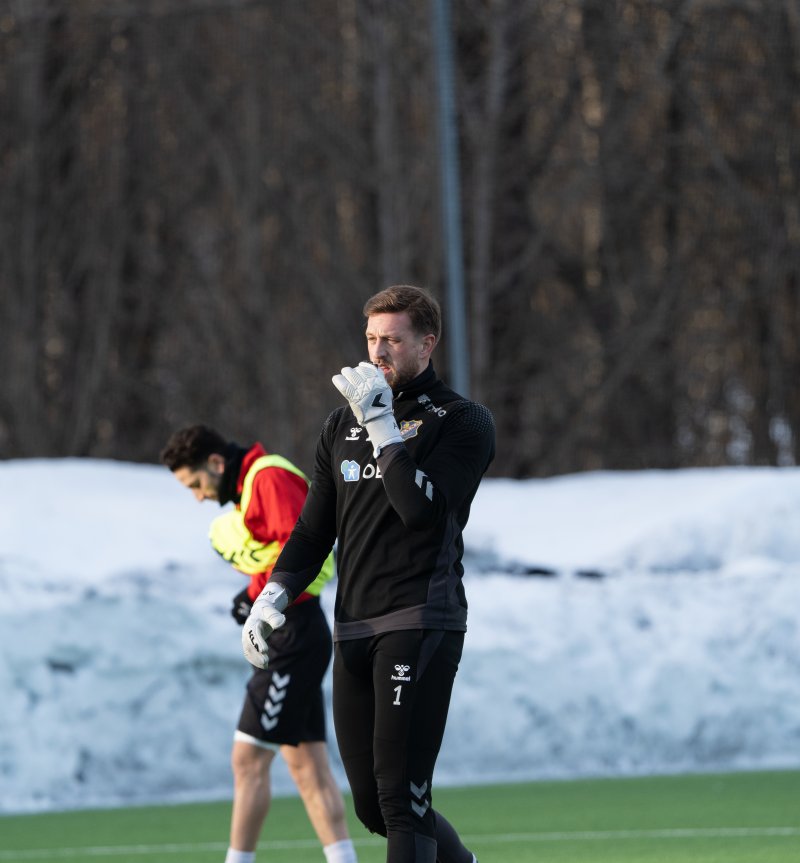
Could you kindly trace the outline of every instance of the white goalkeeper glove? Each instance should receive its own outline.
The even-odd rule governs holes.
[[[403,442],[392,408],[392,391],[379,368],[368,362],[361,362],[357,368],[344,367],[340,374],[333,376],[332,382],[349,403],[358,422],[366,428],[367,434],[373,446],[373,455],[377,458],[382,448],[390,444]]]
[[[268,665],[268,650],[267,639],[272,632],[284,624],[286,616],[282,613],[289,603],[288,594],[282,586],[268,583],[254,602],[250,613],[243,627],[242,634],[242,644],[245,657],[255,668],[266,669]]]

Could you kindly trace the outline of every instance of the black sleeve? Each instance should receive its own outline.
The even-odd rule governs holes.
[[[475,489],[494,456],[495,448],[495,433],[493,417],[486,407],[467,400],[454,409],[447,418],[439,440],[430,455],[420,465],[414,462],[403,444],[395,444],[383,449],[377,459],[383,478],[383,484],[390,502],[407,528],[423,529],[439,521],[458,508]]]
[[[309,492],[298,520],[272,571],[270,583],[283,585],[292,597],[296,598],[317,576],[336,539],[336,490],[330,466],[330,450],[333,422],[340,410],[329,415],[319,437]]]

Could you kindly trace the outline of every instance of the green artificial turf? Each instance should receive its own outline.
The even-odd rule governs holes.
[[[436,789],[434,804],[456,826],[481,863],[628,863],[797,863],[800,859],[800,772],[788,771],[614,779],[577,780]],[[0,863],[70,861],[82,863],[222,863],[227,843],[230,802],[208,803],[0,816]],[[259,862],[267,863],[319,863],[323,858],[298,797],[276,798],[260,846]],[[352,805],[347,797],[352,833],[361,863],[380,863],[385,860],[385,841],[366,832],[352,816]]]

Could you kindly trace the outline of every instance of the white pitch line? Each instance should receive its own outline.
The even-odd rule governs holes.
[[[641,830],[575,831],[467,835],[461,836],[467,844],[506,844],[516,842],[550,842],[667,839],[785,837],[800,836],[800,827],[721,827],[717,828],[678,828]],[[0,850],[0,861],[51,860],[123,855],[140,855],[144,856],[179,853],[224,851],[228,847],[224,842],[208,843],[187,843],[147,844],[120,846],[94,846],[53,849]],[[259,847],[262,851],[293,850],[318,847],[318,840],[301,840],[269,841],[261,843]],[[386,840],[379,838],[358,838],[353,841],[356,846],[379,846]]]
[[[521,841],[532,842],[587,841],[600,840],[710,838],[741,838],[775,836],[800,836],[800,827],[781,827],[747,828],[722,827],[718,828],[672,828],[644,830],[573,831],[528,833],[498,834],[461,836],[466,843],[504,843]]]

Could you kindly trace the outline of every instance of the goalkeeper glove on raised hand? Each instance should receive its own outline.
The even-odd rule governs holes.
[[[289,604],[289,596],[282,586],[268,583],[254,602],[252,610],[245,623],[242,632],[242,644],[245,657],[255,668],[266,669],[268,665],[268,652],[267,639],[272,632],[284,624],[285,618],[283,611]]]
[[[383,373],[373,363],[361,362],[357,368],[346,367],[341,369],[341,374],[333,376],[332,381],[341,394],[347,399],[358,422],[366,428],[367,434],[373,446],[373,455],[377,458],[382,448],[390,444],[403,442],[392,408],[392,393]]]

